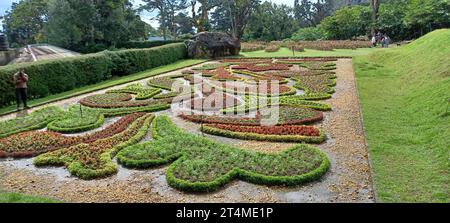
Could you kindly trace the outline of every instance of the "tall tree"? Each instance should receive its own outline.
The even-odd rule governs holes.
[[[377,22],[378,17],[379,13],[379,9],[381,2],[380,0],[371,0],[370,4],[372,9],[372,17],[371,15],[372,21],[372,25],[373,23],[371,30],[372,35],[375,35],[375,25]]]
[[[294,17],[293,8],[285,5],[279,5],[268,2],[264,2],[256,7],[250,18],[246,29],[244,34],[243,39],[247,40],[252,39],[256,39],[265,41],[280,40],[288,38],[299,28],[298,22]]]
[[[225,0],[191,0],[190,5],[191,5],[192,21],[192,22],[194,26],[197,30],[197,32],[203,32],[208,30],[209,16],[209,12],[214,8],[220,5]],[[199,1],[200,5],[198,8],[197,2]]]
[[[189,16],[182,12],[181,12],[176,15],[174,20],[175,22],[176,29],[176,33],[177,35],[186,34],[194,34],[194,31],[191,19]]]
[[[23,45],[30,44],[38,42],[42,40],[42,34],[44,25],[47,19],[48,10],[47,9],[47,0],[24,0],[17,3],[13,2],[11,10],[7,11],[3,17],[3,30],[8,36],[10,43],[16,45]]]
[[[176,30],[175,19],[177,11],[183,10],[187,8],[187,0],[142,0],[145,4],[140,8],[149,11],[157,11],[158,13],[160,28],[162,31],[164,39],[166,40],[168,35],[168,31],[171,35],[176,35]]]

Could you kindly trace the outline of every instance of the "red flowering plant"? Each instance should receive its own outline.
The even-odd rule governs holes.
[[[82,143],[91,143],[101,139],[107,138],[124,131],[131,123],[139,117],[143,116],[144,113],[137,113],[135,114],[129,115],[122,118],[113,124],[100,131],[82,136],[74,136],[74,137],[62,135],[63,134],[47,131],[31,131],[10,136],[6,138],[0,139],[0,157],[10,157],[19,158],[32,157],[44,153],[58,149],[65,148]]]

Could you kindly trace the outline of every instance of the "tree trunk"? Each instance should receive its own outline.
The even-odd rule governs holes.
[[[378,19],[379,9],[380,4],[380,0],[371,0],[372,14],[372,26],[371,31],[372,35],[375,35],[376,30],[376,26],[375,28]]]

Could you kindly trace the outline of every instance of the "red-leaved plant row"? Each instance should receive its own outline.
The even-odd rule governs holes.
[[[289,63],[304,62],[333,62],[338,60],[338,58],[328,57],[326,58],[310,58],[292,59],[280,59],[275,62],[285,62]]]
[[[335,74],[335,72],[334,71],[324,70],[314,70],[304,69],[306,70],[290,71],[279,71],[271,72],[270,75],[272,75],[287,78],[293,78],[301,76],[313,76],[325,74]]]
[[[61,135],[63,134],[47,131],[31,131],[18,134],[6,138],[0,139],[0,158],[12,157],[17,158],[22,158],[33,157],[43,153],[49,152],[57,149],[66,148],[82,143],[90,143],[113,136],[122,132],[134,121],[146,113],[137,113],[129,115],[123,117],[113,124],[100,131],[90,134],[82,136],[75,136],[73,137]]]
[[[288,86],[283,84],[274,86],[274,88],[272,88],[273,85],[269,82],[261,82],[260,81],[258,85],[252,85],[244,83],[236,82],[231,84],[229,83],[223,83],[222,84],[217,86],[221,86],[222,89],[226,89],[228,91],[232,93],[249,94],[259,94],[263,95],[268,94],[282,94],[287,93],[293,91],[291,90],[293,89]],[[217,83],[212,82],[216,85]]]
[[[219,67],[216,69],[212,70],[208,70],[202,71],[202,75],[208,76],[212,76],[212,79],[220,80],[224,81],[229,80],[238,80],[242,79],[234,75],[228,70],[224,67]]]
[[[272,63],[272,59],[252,59],[234,58],[228,58],[230,59],[225,59],[221,60],[221,62],[226,63],[236,64],[245,63]]]
[[[246,62],[248,63],[241,63],[231,68],[241,70],[246,70],[254,72],[259,72],[275,70],[289,70],[292,65],[288,64],[267,63],[250,63]]]
[[[257,126],[261,125],[262,119],[261,115],[258,113],[255,117],[249,118],[251,117],[229,117],[213,115],[209,115],[187,114],[180,114],[179,117],[189,121],[197,123],[216,124],[229,124],[247,126]],[[323,112],[315,111],[314,117],[310,117],[301,119],[294,119],[277,124],[278,126],[289,125],[297,125],[308,124],[316,122],[323,120],[324,116]]]
[[[320,130],[312,126],[298,126],[294,125],[272,126],[248,126],[228,124],[207,124],[206,126],[234,132],[247,133],[251,133],[267,135],[291,135],[314,136],[320,136]]]

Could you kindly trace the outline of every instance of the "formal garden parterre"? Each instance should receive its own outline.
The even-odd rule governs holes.
[[[189,69],[174,75],[168,75],[152,78],[144,83],[134,84],[81,98],[78,105],[72,105],[66,110],[51,105],[24,117],[1,122],[0,149],[0,158],[34,158],[33,164],[40,167],[55,166],[64,166],[72,175],[81,179],[95,179],[111,176],[118,171],[117,164],[112,160],[116,157],[119,164],[126,167],[144,169],[167,165],[166,178],[169,185],[180,190],[196,192],[205,192],[218,190],[234,179],[238,179],[258,184],[291,186],[318,179],[328,170],[330,164],[326,155],[317,148],[306,144],[321,144],[327,140],[326,130],[317,126],[324,118],[324,113],[333,109],[329,104],[320,101],[332,97],[336,81],[334,73],[336,59],[225,59]],[[247,140],[301,144],[276,154],[252,152],[183,131],[173,124],[169,117],[152,113],[166,110],[177,104],[182,111],[176,114],[186,121],[200,124],[198,131],[227,138]],[[105,126],[105,120],[115,116],[122,117],[112,124]],[[151,125],[152,141],[146,141],[145,136],[149,134]]]

